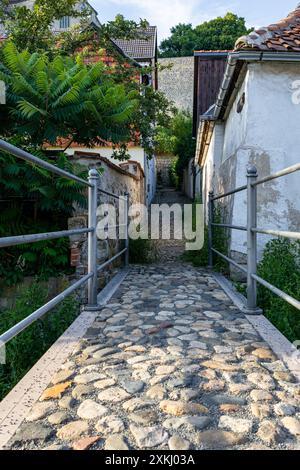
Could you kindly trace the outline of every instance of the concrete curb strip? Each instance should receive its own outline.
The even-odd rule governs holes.
[[[94,322],[97,312],[93,312],[83,311],[73,323],[65,332],[50,348],[23,378],[0,403],[0,450],[4,448],[7,443],[14,434],[25,418],[34,404],[50,382],[54,374],[58,371],[77,345],[88,329]],[[110,299],[128,274],[128,270],[123,270],[116,275],[98,296],[99,309],[106,304]]]

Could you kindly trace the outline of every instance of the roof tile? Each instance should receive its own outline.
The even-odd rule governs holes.
[[[129,40],[117,39],[113,39],[113,42],[128,56],[132,59],[138,60],[149,59],[154,59],[156,55],[157,41],[157,30],[156,26],[151,26],[139,30],[140,34],[140,38],[133,39]]]
[[[247,50],[252,49],[265,51],[265,50],[277,52],[283,51],[294,52],[300,52],[299,46],[300,44],[300,2],[294,11],[289,14],[286,18],[268,26],[260,28],[246,36],[244,36],[238,39],[235,46],[235,50]]]

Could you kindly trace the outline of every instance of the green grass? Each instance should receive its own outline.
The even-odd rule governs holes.
[[[79,305],[74,297],[69,297],[55,309],[51,311],[41,319],[37,321],[8,343],[6,349],[6,365],[0,365],[0,401],[12,389],[68,327],[75,319],[79,313]],[[31,287],[22,290],[14,308],[0,311],[0,333],[4,332],[32,313],[34,311],[47,302],[48,298],[48,294],[47,290],[40,282],[36,281]]]
[[[156,256],[153,242],[148,239],[144,239],[138,238],[140,239],[134,240],[130,239],[129,246],[129,259],[130,263],[135,264],[149,264],[155,261]]]
[[[300,242],[292,242],[288,240],[279,238],[270,241],[265,248],[262,259],[258,266],[258,275],[279,289],[300,301]],[[258,285],[258,306],[263,309],[265,315],[276,327],[280,331],[292,342],[300,340],[300,312],[295,308],[261,285]],[[201,251],[196,251],[186,252],[183,257],[185,261],[191,262],[195,267],[206,267],[208,264],[208,228],[205,227],[204,245]],[[223,229],[215,227],[213,244],[216,249],[224,254],[228,254],[228,248],[227,231]],[[219,270],[228,275],[228,264],[219,257],[214,256],[214,269]],[[214,219],[216,223],[221,223],[223,219],[220,208],[216,208]],[[246,287],[244,283],[234,283],[237,290],[246,296]]]
[[[204,244],[202,249],[198,251],[186,251],[183,257],[184,261],[190,262],[196,267],[207,267],[209,262],[208,256],[209,252],[208,247],[208,228],[206,225],[204,228]],[[215,249],[227,255],[228,251],[228,243],[226,230],[222,229],[223,228],[214,227],[213,232],[213,245]],[[219,257],[214,255],[214,268],[222,272],[227,272],[228,268],[227,264],[223,259]],[[220,208],[216,207],[215,210],[214,219],[215,223],[221,223],[222,217]],[[199,204],[199,201],[194,203],[193,214],[193,230],[197,229],[196,228],[196,219],[195,214],[196,204]]]

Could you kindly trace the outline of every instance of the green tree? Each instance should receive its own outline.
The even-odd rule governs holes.
[[[115,146],[115,156],[120,159],[127,159],[128,155],[126,142],[133,141],[142,145],[151,159],[153,152],[153,143],[156,133],[155,123],[167,122],[171,106],[162,93],[150,89],[141,84],[137,78],[142,74],[153,73],[153,68],[142,69],[127,57],[123,57],[115,46],[111,38],[131,39],[143,36],[143,30],[148,24],[146,20],[135,21],[127,20],[121,15],[117,15],[113,21],[102,23],[96,30],[88,25],[88,11],[79,12],[73,8],[78,1],[72,0],[36,0],[34,9],[16,6],[12,9],[8,7],[8,0],[4,0],[0,12],[0,20],[4,25],[10,40],[15,44],[16,48],[28,57],[28,52],[34,55],[29,60],[35,61],[36,53],[45,53],[50,62],[49,69],[54,59],[58,56],[57,62],[68,61],[62,57],[76,56],[80,53],[86,63],[99,61],[102,57],[108,55],[114,57],[114,66],[109,68],[103,67],[102,81],[104,81],[102,91],[108,86],[105,99],[115,105],[116,95],[122,100],[118,103],[125,106],[120,94],[131,96],[135,93],[137,106],[131,114],[130,123],[124,126],[118,121],[114,127],[111,122],[108,131],[100,120],[91,126],[91,119],[96,113],[88,114],[88,120],[80,121],[83,116],[83,112],[77,114],[78,108],[86,108],[87,103],[82,102],[82,96],[74,103],[70,103],[69,109],[73,116],[60,115],[60,125],[55,129],[53,125],[47,129],[46,135],[40,132],[40,126],[45,120],[36,110],[30,110],[34,114],[30,117],[32,121],[31,128],[39,129],[34,132],[34,138],[40,137],[39,144],[44,136],[49,140],[54,140],[54,136],[60,131],[62,137],[66,135],[68,127],[75,119],[75,130],[71,128],[69,144],[74,139],[86,145],[98,144],[102,139],[111,141]],[[54,20],[64,15],[81,16],[79,25],[58,35],[51,32],[51,26]],[[11,133],[12,113],[8,115],[7,109],[0,108],[2,129],[7,129]],[[23,113],[32,108],[31,103],[42,112],[42,108],[36,104],[37,96],[33,97],[28,96],[29,87],[27,82],[26,100],[30,103],[23,103]],[[15,132],[24,131],[18,124],[25,118],[20,115],[19,109],[17,122],[14,127]],[[9,93],[9,104],[10,103],[16,98]],[[62,75],[57,77],[56,84],[59,85]],[[80,123],[80,132],[76,132],[76,126]],[[55,124],[57,124],[57,117],[53,115]],[[120,112],[120,107],[116,110],[116,114]],[[0,64],[1,62],[1,45],[0,47]],[[38,120],[38,128],[34,127]],[[29,75],[28,79],[29,85],[31,80]],[[27,135],[32,136],[31,130]],[[109,113],[110,106],[106,109]]]
[[[180,182],[182,179],[183,171],[187,166],[190,160],[194,158],[196,143],[192,136],[192,124],[193,126],[192,118],[188,112],[178,112],[178,110],[168,122],[168,125],[163,126],[159,126],[155,142],[157,152],[166,154],[170,153],[178,157],[176,165],[176,171]]]
[[[45,51],[49,54],[54,55],[70,54],[87,43],[97,49],[104,48],[111,53],[116,54],[116,49],[112,43],[111,38],[129,39],[137,37],[142,28],[146,27],[148,24],[146,20],[140,20],[138,23],[131,20],[127,20],[121,15],[117,15],[115,19],[106,23],[102,23],[96,28],[89,28],[89,23],[90,9],[88,5],[82,10],[75,8],[79,0],[35,0],[33,8],[15,5],[11,8],[9,0],[2,0],[0,7],[0,21],[4,26],[8,38],[14,42],[19,49],[26,49],[30,52]],[[78,25],[72,27],[68,30],[54,35],[52,31],[52,26],[55,20],[58,20],[64,16],[70,16],[78,19]]]
[[[160,57],[180,57],[191,56],[196,47],[196,40],[197,40],[195,32],[191,24],[181,24],[181,23],[171,28],[171,36],[161,42],[160,47]]]
[[[193,28],[191,24],[179,24],[171,29],[171,36],[160,44],[161,57],[169,57],[192,56],[195,50],[232,50],[237,39],[249,32],[245,24],[245,19],[229,12],[223,17],[218,17],[212,20],[203,23]]]
[[[160,128],[168,126],[170,119],[170,117],[174,109],[173,104],[169,102],[164,93],[155,90],[151,87],[143,86],[143,85],[139,87],[140,91],[139,96],[139,104],[133,116],[133,137],[136,143],[141,145],[144,149],[149,158],[152,158],[155,152],[155,142]]]
[[[88,146],[101,145],[109,140],[115,147],[115,156],[120,159],[128,158],[127,143],[133,141],[143,146],[150,158],[155,150],[153,144],[157,130],[155,123],[162,126],[167,125],[172,106],[163,94],[141,84],[134,77],[142,70],[119,64],[113,70],[100,62],[91,65],[85,64],[84,56],[78,53],[75,57],[57,56],[49,58],[47,53],[39,52],[31,54],[26,50],[19,52],[13,42],[7,41],[1,49],[2,61],[0,65],[0,77],[7,85],[7,106],[0,106],[0,133],[4,136],[22,135],[26,145],[41,146],[45,142],[56,143],[58,138],[65,138],[69,146],[73,141]]]
[[[56,56],[51,60],[45,52],[30,54],[27,50],[19,52],[13,42],[7,41],[2,49],[2,61],[0,65],[0,79],[4,81],[7,87],[7,106],[0,106],[0,135],[44,159],[48,159],[41,149],[45,142],[55,143],[58,138],[65,138],[69,144],[73,141],[87,145],[98,144],[108,140],[116,145],[130,141],[132,116],[138,103],[135,90],[126,91],[124,84],[116,84],[101,62],[90,66],[84,64],[81,56],[74,58]],[[54,231],[66,228],[66,220],[73,213],[74,203],[83,205],[85,201],[82,185],[54,176],[45,171],[5,154],[0,154],[0,200],[1,198],[0,237],[28,233]],[[33,245],[8,248],[3,251],[0,261],[0,276],[7,283],[14,283],[25,275],[39,274],[48,275],[68,268],[69,260],[69,240],[63,239],[49,242],[41,242]],[[63,153],[57,156],[55,164],[74,173],[78,173],[76,168]]]

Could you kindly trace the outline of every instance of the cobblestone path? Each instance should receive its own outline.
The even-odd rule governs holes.
[[[155,241],[156,249],[158,258],[161,262],[165,262],[178,261],[185,251],[185,245],[186,241],[184,239],[174,239],[174,214],[171,214],[171,232],[171,239],[167,240],[160,239]],[[166,204],[170,206],[174,204],[179,204],[182,208],[186,204],[191,204],[192,202],[189,198],[180,192],[175,190],[172,188],[162,188],[157,193],[153,203],[156,204]]]
[[[209,274],[183,264],[166,264],[146,267],[132,267],[128,276],[108,305],[100,311],[95,322],[77,349],[54,378],[7,447],[15,449],[165,449],[292,449],[299,448],[300,430],[300,394],[299,385],[256,332],[242,313],[238,311]]]

